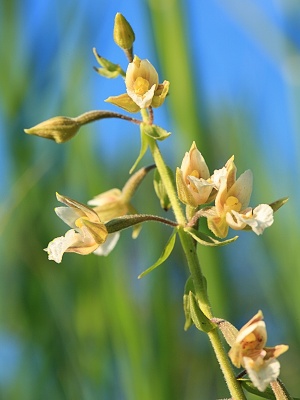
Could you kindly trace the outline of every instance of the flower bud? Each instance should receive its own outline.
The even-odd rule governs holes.
[[[135,39],[135,35],[133,30],[131,26],[125,18],[121,13],[117,13],[115,17],[115,20],[113,34],[114,40],[117,45],[124,50],[130,50],[132,47]]]
[[[78,131],[81,125],[79,122],[72,118],[61,116],[57,116],[59,117],[54,117],[43,122],[29,129],[24,129],[25,133],[34,135],[42,137],[53,140],[57,143],[63,143],[71,139]]]

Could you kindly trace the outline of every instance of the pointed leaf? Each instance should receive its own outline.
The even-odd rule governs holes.
[[[193,279],[190,275],[186,282],[184,289],[184,294],[189,295],[190,292],[194,293],[195,292]]]
[[[287,197],[280,199],[268,205],[270,205],[270,206],[273,210],[275,212],[281,207],[289,200],[288,197]]]
[[[253,384],[250,379],[238,379],[239,383],[240,381],[242,385],[244,389],[245,389],[250,393],[254,394],[260,397],[261,398],[272,400],[276,400],[276,398],[271,389],[269,388],[268,388],[263,392],[259,391]]]
[[[157,197],[159,198],[161,207],[166,211],[171,207],[171,204],[164,185],[161,179],[161,177],[158,171],[159,170],[155,170],[154,175],[154,179],[153,184],[154,182],[154,187]],[[172,174],[171,168],[167,167],[170,175],[171,174]]]
[[[233,242],[239,237],[237,236],[236,236],[230,239],[222,241],[220,241],[194,229],[194,228],[187,227],[183,230],[189,234],[199,243],[206,246],[213,246],[211,247],[223,246]]]
[[[102,76],[109,79],[118,77],[120,75],[120,71],[110,71],[104,68],[97,68],[95,67],[96,72],[100,74]]]
[[[136,160],[131,168],[129,172],[131,174],[135,169],[138,164],[141,160],[145,154],[148,148],[148,142],[147,137],[143,132],[141,128],[140,127],[141,145],[140,152]]]
[[[193,325],[193,321],[190,314],[190,303],[189,294],[190,292],[194,293],[194,286],[192,276],[191,276],[187,279],[184,290],[183,303],[183,307],[185,316],[185,320],[184,329],[186,331]]]
[[[191,205],[193,207],[197,207],[197,203],[188,187],[184,181],[183,176],[183,174],[180,168],[176,168],[176,184],[178,196],[181,202],[182,202],[187,205]]]
[[[160,140],[161,141],[167,138],[171,133],[166,131],[166,130],[156,125],[150,125],[145,123],[141,123],[141,128],[145,134],[156,140]]]
[[[143,277],[160,265],[169,257],[174,247],[176,239],[176,230],[174,230],[167,243],[161,255],[157,261],[150,267],[139,275],[138,278],[139,279]]]
[[[189,294],[189,307],[190,317],[192,320],[197,329],[198,329],[205,332],[209,332],[217,327],[217,325],[212,322],[206,316],[202,311],[199,306],[198,302],[194,294],[190,291]]]
[[[108,78],[114,78],[120,75],[124,77],[125,76],[125,72],[123,70],[120,66],[120,65],[113,63],[98,54],[95,48],[93,48],[93,52],[97,61],[100,65],[103,68],[98,68],[94,67],[95,70],[101,75]]]

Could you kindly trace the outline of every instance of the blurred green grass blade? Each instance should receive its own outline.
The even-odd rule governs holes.
[[[174,120],[178,125],[178,130],[184,132],[184,137],[178,138],[188,143],[196,139],[199,148],[204,142],[204,134],[201,118],[201,93],[195,91],[196,86],[193,79],[195,72],[192,65],[192,58],[189,51],[187,32],[185,28],[184,13],[184,8],[182,2],[178,0],[163,2],[159,0],[148,0],[149,8],[153,26],[153,32],[160,62],[164,73],[163,78],[170,81],[170,92],[168,99]]]

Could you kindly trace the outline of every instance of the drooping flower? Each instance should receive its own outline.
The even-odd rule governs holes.
[[[99,255],[108,255],[114,248],[119,238],[120,234],[119,230],[110,232],[107,229],[105,223],[112,220],[130,213],[135,214],[137,213],[130,202],[133,195],[148,172],[156,166],[152,165],[151,166],[142,168],[132,175],[121,190],[115,188],[100,194],[87,203],[95,207],[91,208],[68,197],[57,194],[57,199],[61,202],[67,205],[67,207],[57,207],[55,210],[56,214],[68,225],[72,228],[66,234],[51,241],[46,249],[49,259],[54,261],[60,263],[65,252],[73,252],[84,255],[92,253]],[[141,224],[134,224],[132,237],[136,238],[141,228]]]
[[[232,362],[237,368],[244,367],[246,370],[248,375],[255,387],[262,392],[266,389],[270,382],[276,380],[279,375],[280,367],[277,357],[289,349],[287,345],[278,345],[274,347],[265,347],[267,340],[267,334],[265,322],[263,320],[263,315],[260,310],[248,323],[244,325],[238,333],[232,346],[229,352],[229,356]]]
[[[264,229],[272,225],[273,221],[273,210],[268,204],[262,204],[253,209],[248,207],[252,190],[253,176],[250,170],[246,171],[236,180],[236,168],[232,157],[226,164],[224,169],[220,170],[212,178],[216,185],[219,185],[217,194],[215,200],[215,206],[210,207],[203,211],[202,216],[207,217],[208,225],[209,229],[218,237],[223,238],[227,236],[229,227],[236,230],[241,230],[248,226],[258,235],[262,234]],[[219,183],[217,184],[217,179]]]
[[[137,214],[136,210],[131,203],[131,199],[142,181],[148,173],[150,171],[156,166],[152,165],[140,169],[130,177],[121,190],[116,188],[109,190],[98,195],[88,202],[89,205],[93,206],[93,210],[97,213],[100,219],[105,223],[112,220],[127,214]],[[132,237],[136,238],[141,228],[140,224],[133,227],[133,232]],[[115,235],[119,235],[119,231],[113,234]]]
[[[48,254],[49,260],[53,260],[58,263],[60,263],[65,252],[72,252],[84,255],[94,252],[101,247],[103,252],[107,253],[112,250],[114,244],[111,240],[107,241],[108,232],[104,224],[100,219],[98,215],[93,209],[70,198],[57,193],[57,200],[67,205],[67,207],[57,207],[55,210],[56,214],[68,225],[72,228],[63,236],[56,238],[48,244],[48,246],[45,250]]]
[[[136,112],[140,110],[151,106],[158,107],[162,105],[169,90],[169,82],[165,81],[161,84],[159,84],[158,76],[157,72],[151,63],[146,59],[143,60],[136,56],[135,55],[133,61],[128,65],[126,73],[125,82],[127,93],[116,96],[109,97],[106,101],[114,104],[130,112]]]
[[[202,155],[193,141],[193,143],[188,153],[186,152],[181,165],[181,168],[177,168],[176,175],[177,192],[179,197],[182,202],[193,207],[196,207],[207,202],[214,187],[215,187],[215,183],[210,178],[210,173],[206,163]]]

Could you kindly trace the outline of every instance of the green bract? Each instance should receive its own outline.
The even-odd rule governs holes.
[[[160,140],[161,141],[165,139],[169,136],[171,135],[171,133],[166,131],[166,130],[156,125],[150,125],[145,123],[141,123],[141,128],[145,134],[152,138],[156,140]]]
[[[138,276],[139,279],[143,277],[160,265],[169,257],[174,247],[176,238],[176,231],[173,231],[173,232],[168,241],[161,255],[157,261],[150,267]]]

